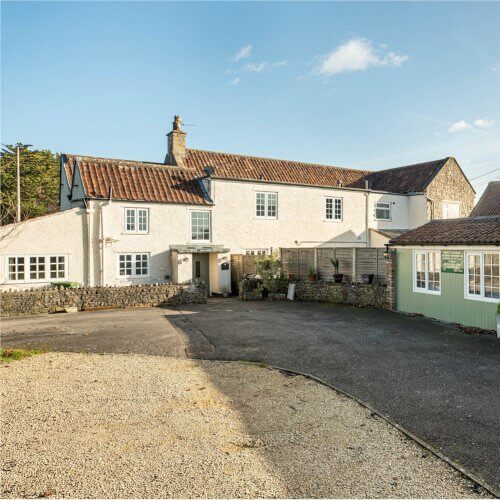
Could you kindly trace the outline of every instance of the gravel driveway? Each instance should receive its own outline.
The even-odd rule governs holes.
[[[0,367],[2,379],[2,423],[4,447],[2,457],[2,497],[42,496],[101,497],[478,497],[472,483],[355,402],[320,384],[299,376],[293,377],[252,364],[189,360],[139,355],[111,355],[52,353],[32,357]]]

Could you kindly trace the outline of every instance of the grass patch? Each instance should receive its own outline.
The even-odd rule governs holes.
[[[0,363],[7,363],[13,361],[18,360],[38,354],[42,353],[44,351],[36,350],[12,349],[0,349]]]

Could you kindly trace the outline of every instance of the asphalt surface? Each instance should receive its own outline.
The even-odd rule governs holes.
[[[381,310],[347,306],[294,302],[242,302],[235,299],[216,299],[204,304],[165,309],[156,308],[124,309],[2,319],[2,346],[78,352],[147,354],[210,359],[257,361],[316,376],[368,403],[492,486],[496,491],[500,490],[500,342],[493,336],[472,336],[452,326],[422,318],[410,317]]]
[[[125,309],[94,311],[87,311],[71,314],[48,314],[26,317],[2,318],[1,327],[2,347],[14,347],[55,351],[72,352],[143,354],[186,357],[185,343],[179,333],[165,318],[165,311],[158,308],[132,308]]]
[[[208,349],[197,357],[212,359],[258,361],[314,375],[368,403],[493,487],[500,492],[500,341],[490,335],[474,336],[449,325],[423,318],[412,317],[381,310],[346,306],[293,302],[246,302],[230,299],[209,302],[204,305],[183,306],[177,315],[173,310],[168,317],[180,329],[188,322],[201,331],[214,348],[211,353]]]

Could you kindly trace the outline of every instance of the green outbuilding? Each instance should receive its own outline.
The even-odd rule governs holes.
[[[391,240],[391,246],[396,253],[396,306],[399,311],[420,314],[443,321],[490,330],[497,330],[496,312],[500,298],[500,215],[485,215],[459,219],[434,220],[413,230],[407,232]]]

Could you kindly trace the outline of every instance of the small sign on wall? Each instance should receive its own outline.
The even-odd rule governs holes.
[[[443,250],[441,254],[441,271],[445,273],[455,273],[464,274],[464,252],[460,250]]]

